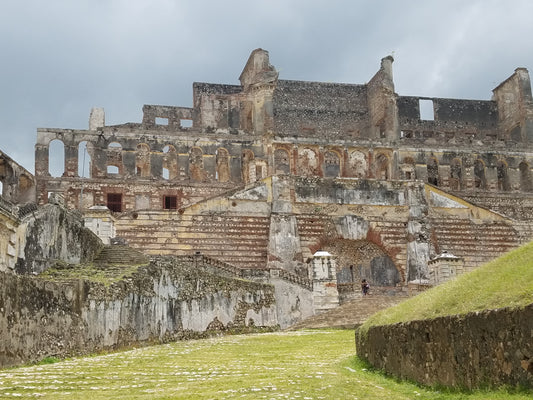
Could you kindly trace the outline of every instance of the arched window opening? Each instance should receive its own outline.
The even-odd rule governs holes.
[[[405,157],[403,161],[403,166],[402,164],[401,169],[403,173],[403,178],[406,180],[414,180],[415,178],[415,167],[414,159],[411,157]]]
[[[519,164],[520,178],[520,185],[521,191],[528,192],[529,192],[533,191],[533,184],[531,178],[531,174],[530,165],[526,162],[524,161]]]
[[[277,175],[278,174],[289,174],[290,172],[290,163],[289,156],[288,152],[284,149],[276,149],[274,153],[274,165],[275,171],[273,172]]]
[[[112,142],[108,144],[107,153],[107,174],[122,174],[122,146],[117,142]]]
[[[196,181],[202,182],[207,180],[207,174],[204,169],[203,156],[203,152],[199,147],[195,147],[191,149],[189,156],[189,168],[190,178]]]
[[[474,184],[475,188],[484,189],[486,189],[486,184],[485,165],[483,161],[479,159],[477,159],[474,164]]]
[[[326,151],[324,154],[324,160],[323,169],[325,177],[336,177],[340,176],[340,156],[336,152],[332,151]]]
[[[162,172],[162,177],[167,180],[176,178],[178,175],[178,159],[176,150],[174,146],[170,145],[166,145],[163,149]]]
[[[367,160],[365,154],[359,151],[354,151],[350,153],[349,160],[349,164],[351,176],[358,178],[367,178],[368,166]]]
[[[434,157],[430,157],[427,164],[427,179],[428,183],[437,186],[439,185],[439,175],[438,162],[436,158]]]
[[[461,190],[462,186],[462,167],[461,160],[457,158],[456,158],[452,160],[450,167],[450,178],[449,185],[452,190]]]
[[[381,153],[376,157],[375,166],[375,178],[377,179],[388,180],[390,176],[389,171],[389,159],[386,155]]]
[[[256,175],[255,166],[254,155],[253,151],[246,149],[248,150],[243,150],[242,155],[242,174],[243,180],[246,184],[256,181]]]
[[[507,191],[509,191],[511,187],[508,174],[508,167],[506,162],[502,160],[500,160],[497,165],[497,176],[498,190]]]
[[[298,151],[298,172],[297,170],[298,175],[307,176],[318,176],[318,169],[319,165],[317,153],[313,149],[309,148],[303,148]]]
[[[88,150],[88,141],[81,141],[78,146],[78,176],[82,178],[89,178],[91,174],[90,173],[91,157]]]
[[[0,181],[0,196],[3,196],[3,183],[4,182]]]
[[[53,177],[60,177],[64,174],[65,170],[65,158],[64,145],[62,141],[58,139],[55,139],[50,142],[49,147],[49,174]]]
[[[221,182],[226,182],[230,181],[229,155],[228,151],[224,148],[219,148],[216,152],[216,179]]]
[[[142,177],[150,177],[150,147],[146,144],[142,143],[137,145],[136,164],[136,175]]]

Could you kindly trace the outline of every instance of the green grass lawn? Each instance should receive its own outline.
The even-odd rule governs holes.
[[[51,364],[0,370],[0,398],[89,399],[389,399],[530,399],[531,395],[504,392],[439,392],[396,380],[371,371],[355,357],[353,330],[315,330],[217,337],[208,339],[179,342],[90,357],[71,359]]]
[[[470,312],[507,307],[521,307],[533,303],[533,242],[506,254],[472,271],[444,284],[438,286],[405,301],[395,306],[375,314],[366,321],[361,327],[361,332],[366,332],[371,325],[384,325],[413,320],[429,319],[441,316],[460,314],[466,314]]]

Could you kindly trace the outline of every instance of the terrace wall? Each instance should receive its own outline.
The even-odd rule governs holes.
[[[277,328],[277,320],[273,285],[213,275],[182,259],[159,257],[127,278],[108,284],[84,280],[56,281],[30,276],[20,276],[8,273],[0,273],[0,285],[3,289],[0,293],[0,367],[7,367],[19,364],[38,361],[48,356],[62,357],[78,354],[86,354],[150,342],[158,343],[201,336],[204,332],[251,326]]]
[[[471,313],[465,316],[450,316],[434,319],[371,327],[366,335],[356,331],[356,347],[358,356],[369,361],[373,366],[403,379],[413,380],[426,385],[443,385],[452,387],[473,388],[503,385],[533,387],[533,344],[531,340],[533,329],[533,303],[523,309],[502,309]]]

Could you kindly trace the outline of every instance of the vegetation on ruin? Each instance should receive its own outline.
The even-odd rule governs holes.
[[[0,398],[87,399],[259,399],[427,399],[444,400],[467,399],[476,400],[507,399],[524,400],[530,398],[530,393],[514,393],[503,390],[462,392],[424,388],[412,383],[399,381],[372,370],[355,357],[353,330],[314,330],[231,336],[178,342],[114,353],[0,371]]]
[[[115,282],[119,281],[132,275],[137,271],[139,267],[147,264],[131,265],[112,265],[106,264],[104,266],[92,263],[80,264],[68,264],[57,260],[55,265],[37,276],[50,281],[65,282],[75,280],[84,280],[101,283],[107,286]]]
[[[361,333],[367,332],[371,326],[384,325],[415,320],[428,319],[450,315],[463,315],[471,312],[508,307],[515,308],[520,308],[533,303],[533,241],[492,261],[468,273],[462,275],[453,280],[440,285],[405,301],[395,306],[377,313],[370,317],[360,328]]]

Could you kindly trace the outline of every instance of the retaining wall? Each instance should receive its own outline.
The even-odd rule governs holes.
[[[453,387],[469,388],[488,387],[504,385],[533,387],[533,303],[523,309],[501,309],[472,313],[465,316],[454,316],[382,326],[371,327],[366,335],[356,330],[356,347],[358,356],[368,361],[375,367],[402,378],[416,381],[426,385],[438,384]]]
[[[0,368],[36,361],[48,356],[65,356],[91,353],[107,349],[114,349],[146,342],[158,343],[201,336],[206,331],[237,329],[248,326],[277,328],[277,320],[273,286],[249,281],[218,276],[204,272],[180,260],[159,257],[129,276],[115,282],[102,283],[84,280],[56,281],[30,276],[21,276],[0,272]]]

